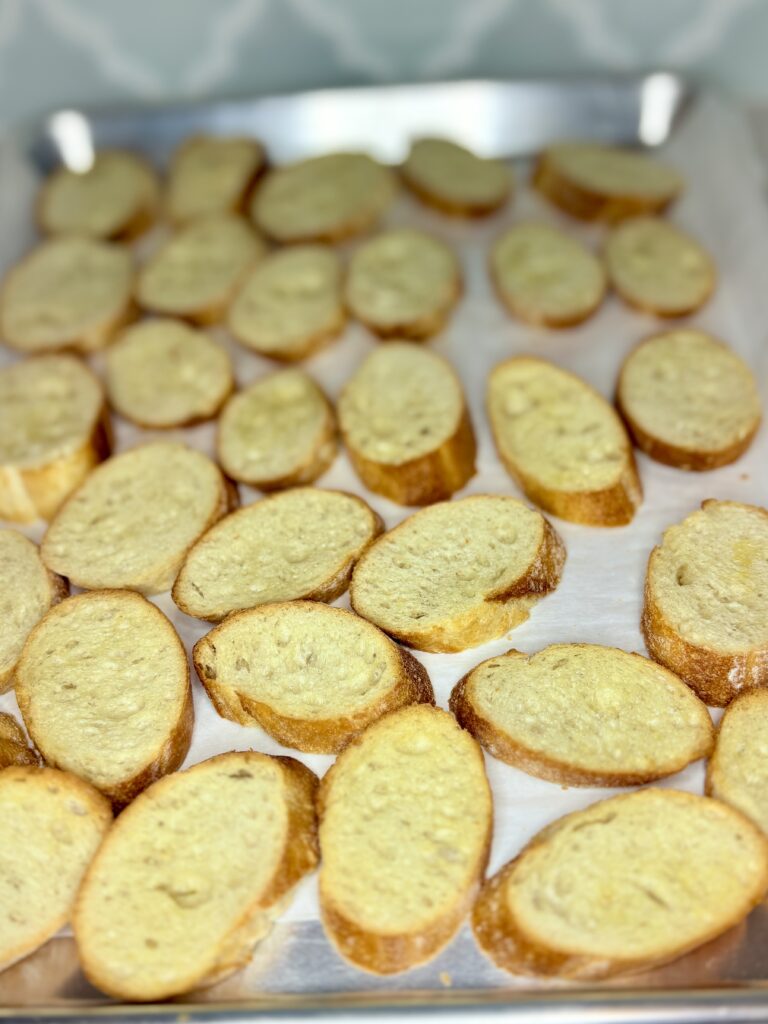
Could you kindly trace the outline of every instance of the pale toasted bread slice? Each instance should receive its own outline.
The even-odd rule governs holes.
[[[386,713],[413,703],[435,703],[427,671],[407,652],[398,647],[376,627],[347,611],[307,600],[271,604],[233,614],[195,644],[193,658],[197,674],[220,715],[246,725],[258,725],[282,744],[305,752],[337,753],[355,736]]]
[[[701,330],[681,329],[658,334],[640,343],[627,357],[620,372],[617,390],[617,405],[638,447],[651,457],[665,464],[698,471],[713,469],[737,460],[750,445],[761,421],[761,405],[756,382],[748,366],[726,345]]]
[[[649,654],[682,678],[710,706],[724,706],[743,688],[768,684],[768,511],[759,507],[734,502],[707,500],[701,509],[665,531],[660,545],[651,552],[646,577],[642,627]]]
[[[37,357],[0,369],[0,518],[21,522],[31,522],[38,518],[51,518],[65,499],[80,485],[94,466],[108,456],[110,449],[110,427],[103,390],[97,378],[82,362],[71,356],[63,354]]]
[[[345,287],[345,300],[350,313],[383,339],[393,337],[422,340],[440,332],[462,292],[462,279],[458,261],[453,251],[441,241],[419,230],[403,227],[382,232],[356,250],[350,262]]]
[[[662,212],[683,190],[684,184],[680,175],[673,168],[638,151],[591,142],[564,142],[550,146],[541,154],[534,172],[534,185],[556,206],[581,219],[615,222],[641,214]]]
[[[400,170],[408,188],[424,202],[446,213],[467,216],[479,216],[494,212],[506,203],[512,194],[514,179],[511,169],[499,160],[481,157],[462,146],[447,139],[427,137],[413,141],[408,155]]]
[[[231,306],[228,315],[228,328],[240,343],[262,355],[281,361],[292,362],[303,359],[329,344],[343,331],[346,320],[341,294],[341,264],[335,251],[321,245],[297,245],[269,255],[257,265],[246,280]]]
[[[40,758],[36,751],[30,747],[27,737],[20,725],[12,715],[4,712],[0,712],[0,770],[13,766],[40,765]]]
[[[218,458],[225,471],[231,478],[264,490],[273,490],[313,482],[330,467],[337,454],[336,418],[330,403],[320,388],[308,375],[297,369],[286,369],[259,379],[229,400],[220,416],[217,443]]]
[[[365,154],[350,152],[328,154],[269,170],[255,191],[250,210],[254,222],[268,236],[279,243],[314,242],[336,242],[369,229],[380,219],[394,197],[395,181],[393,173]]]
[[[135,292],[138,303],[145,310],[156,314],[181,317],[202,325],[214,323],[220,319],[249,271],[266,252],[265,244],[244,219],[230,214],[221,214],[194,220],[177,230],[166,243],[157,250],[139,272]]]
[[[601,262],[587,247],[557,228],[545,223],[527,222],[515,225],[503,234],[492,248],[490,258],[491,277],[501,301],[513,315],[533,324],[551,327],[566,327],[581,323],[595,312],[603,300],[607,284],[606,274]]]
[[[497,450],[504,465],[532,501],[559,518],[595,526],[620,526],[630,522],[643,497],[629,438],[616,410],[583,380],[543,359],[519,355],[496,366],[488,377],[487,408]]]
[[[3,841],[0,847],[0,906],[4,907],[0,919],[0,971],[31,953],[56,934],[69,920],[79,885],[88,865],[113,821],[108,801],[86,782],[68,773],[47,768],[14,766],[0,772],[0,817],[3,829]]]
[[[62,507],[44,538],[41,550],[44,563],[53,571],[69,578],[75,585],[88,589],[127,588],[150,594],[169,590],[191,545],[236,504],[236,497],[216,465],[208,457],[177,442],[150,442],[111,458],[96,470]]]
[[[430,960],[455,934],[469,910],[483,878],[491,839],[492,803],[481,750],[473,739],[445,711],[422,705],[394,712],[370,727],[345,749],[321,782],[318,805],[321,849],[320,904],[325,931],[340,953],[359,967],[382,975],[403,971]]]
[[[352,464],[366,487],[402,505],[423,505],[445,499],[465,485],[475,472],[476,441],[461,384],[456,373],[446,360],[421,346],[406,342],[392,342],[373,351],[347,383],[337,404],[340,427]]]
[[[707,708],[677,676],[646,658],[614,648],[588,644],[554,644],[531,656],[514,650],[481,663],[459,681],[451,694],[450,707],[458,720],[491,754],[534,776],[565,785],[635,786],[671,775],[711,752],[715,732]]]
[[[108,351],[106,357],[106,384],[110,403],[118,413],[140,426],[148,428],[168,428],[191,425],[214,417],[235,386],[231,361],[226,351],[206,333],[175,319],[159,318],[142,321],[124,331]]]
[[[76,595],[55,606],[30,633],[16,671],[16,697],[29,735],[48,765],[71,771],[103,792],[119,809],[153,781],[180,766],[190,745],[193,723],[192,695],[185,650],[170,621],[158,608],[136,593],[114,590]]]
[[[63,167],[54,172],[43,185],[37,203],[37,221],[42,231],[51,234],[73,234],[102,239],[132,239],[151,226],[156,217],[159,193],[157,176],[148,162],[134,153],[118,150],[105,150],[97,153],[92,164],[86,171],[75,171]]]
[[[172,590],[174,602],[187,614],[216,623],[231,612],[271,602],[301,599],[332,602],[347,589],[355,562],[384,527],[381,518],[361,499],[352,494],[301,486],[270,496],[224,518],[210,530],[189,550]]]
[[[273,919],[283,911],[297,882],[316,866],[318,856],[314,799],[317,780],[310,770],[291,758],[248,752],[224,753],[157,782],[121,814],[86,875],[75,905],[73,925],[83,971],[92,983],[107,994],[122,1000],[154,1002],[218,980],[247,963],[257,942],[269,932]]]
[[[651,788],[617,796],[563,817],[540,832],[517,856],[485,884],[472,913],[476,941],[498,966],[513,973],[583,980],[594,980],[647,969],[673,960],[719,935],[741,921],[763,898],[768,886],[768,841],[744,815],[717,801],[684,792]]]
[[[479,495],[434,505],[418,512],[378,539],[362,556],[353,573],[350,596],[353,609],[399,640],[424,651],[453,652],[476,646],[504,634],[526,620],[534,604],[558,585],[565,557],[563,542],[545,518],[513,497]]]
[[[752,820],[764,833],[768,834],[768,713],[768,689],[751,688],[737,695],[727,707],[718,727],[715,748],[707,766],[706,793],[733,806]]]
[[[0,335],[10,347],[26,353],[71,349],[87,353],[105,347],[118,329],[134,317],[135,309],[132,301],[133,265],[130,250],[118,245],[78,236],[61,236],[44,242],[7,273],[0,294]]]
[[[174,153],[171,162],[165,201],[165,209],[170,220],[177,223],[222,213],[236,213],[243,210],[248,192],[265,166],[266,156],[264,149],[255,139],[232,137],[196,136],[185,140]]]

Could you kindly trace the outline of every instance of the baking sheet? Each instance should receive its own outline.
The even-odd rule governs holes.
[[[428,669],[439,704],[445,708],[452,685],[475,664],[512,647],[531,653],[552,642],[581,641],[603,643],[645,653],[639,627],[643,578],[648,554],[666,526],[681,519],[710,496],[767,505],[768,428],[763,426],[749,452],[734,465],[706,474],[687,474],[638,456],[646,499],[631,525],[618,529],[595,529],[552,519],[569,552],[560,587],[536,606],[529,621],[501,640],[455,655],[414,653]],[[515,353],[534,352],[578,373],[610,399],[621,360],[638,340],[664,326],[652,318],[628,310],[613,296],[584,326],[556,332],[537,330],[509,318],[493,295],[485,265],[489,245],[507,225],[533,216],[558,224],[597,248],[604,229],[583,225],[555,211],[527,187],[528,167],[517,163],[519,188],[511,206],[487,220],[464,223],[428,211],[404,194],[390,213],[387,223],[416,225],[451,243],[461,255],[466,288],[449,326],[431,345],[459,368],[479,441],[478,473],[460,494],[499,493],[523,497],[497,461],[483,407],[485,379],[492,365]],[[670,218],[696,235],[713,254],[721,274],[714,298],[690,322],[727,340],[751,365],[768,400],[768,287],[768,210],[764,204],[762,171],[743,115],[720,98],[702,95],[662,153],[685,174],[689,186]],[[535,992],[580,992],[578,986],[516,978],[496,969],[477,950],[467,926],[431,964],[389,979],[376,978],[347,965],[324,939],[317,912],[315,875],[299,884],[292,904],[245,970],[210,989],[185,997],[185,1003],[214,1003],[288,996],[352,993],[377,1001],[411,993],[421,1001],[450,1001],[454,993],[472,989],[479,999],[494,989],[489,1005]],[[619,791],[565,788],[534,779],[486,755],[495,804],[495,830],[488,873],[494,872],[547,822]],[[610,986],[690,988],[725,984],[768,983],[768,912],[760,906],[745,925],[672,965]],[[105,998],[89,986],[76,967],[72,940],[62,937],[0,975],[0,1005],[103,1003]],[[218,718],[193,674],[196,726],[186,766],[228,749],[250,749],[298,756],[321,776],[334,759],[281,748],[261,730],[245,728]],[[7,145],[0,155],[0,214],[5,225],[0,258],[5,264],[33,240],[28,214],[38,175],[22,151]],[[340,341],[303,364],[333,398],[376,341],[360,325],[350,324]],[[342,452],[318,485],[360,492],[392,527],[410,512],[363,490]],[[213,456],[213,426],[161,433],[140,430],[115,417],[117,451],[154,436],[180,438]],[[241,387],[275,368],[274,364],[240,348],[219,328],[213,331],[231,353]],[[172,620],[188,649],[210,627],[180,613],[166,594],[155,601]],[[698,764],[660,784],[702,792],[703,764]],[[0,710],[17,711],[12,693],[0,698]],[[242,504],[257,500],[259,493],[242,486]],[[38,525],[25,532],[38,541],[44,529]],[[3,351],[0,364],[13,358]]]

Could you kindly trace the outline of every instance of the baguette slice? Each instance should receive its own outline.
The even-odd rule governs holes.
[[[734,927],[763,899],[768,885],[768,842],[746,817],[718,801],[684,792],[651,788],[613,797],[559,819],[539,833],[518,856],[487,881],[473,910],[473,928],[480,947],[499,967],[516,974],[594,980],[647,969],[675,959]]]
[[[462,286],[461,272],[454,252],[444,243],[421,231],[404,227],[391,229],[381,233],[357,249],[350,262],[345,288],[346,304],[351,314],[381,338],[395,337],[422,340],[439,332],[445,325],[452,309],[460,297]]]
[[[259,725],[281,744],[306,752],[336,753],[360,732],[388,712],[415,703],[435,703],[428,673],[412,655],[401,649],[375,627],[347,611],[312,602],[296,601],[266,605],[232,615],[195,644],[193,658],[197,674],[220,715],[247,726]]]
[[[606,242],[605,257],[609,279],[614,289],[627,304],[640,310],[660,317],[673,318],[687,316],[702,307],[712,294],[716,284],[716,270],[708,253],[692,238],[664,220],[651,217],[635,217],[613,229]]]
[[[231,478],[264,490],[273,490],[311,483],[330,467],[337,453],[336,420],[331,404],[320,388],[308,375],[297,369],[286,369],[262,378],[229,399],[220,416],[217,443],[218,458],[225,471]]]
[[[749,817],[764,833],[768,833],[768,690],[754,688],[742,692],[728,705],[718,728],[715,749],[707,765],[706,794],[723,801]]]
[[[69,355],[62,354],[35,357],[0,370],[0,518],[21,522],[31,522],[38,518],[51,518],[66,498],[81,484],[93,467],[109,455],[111,432],[103,390],[95,375],[79,360]]]
[[[318,805],[322,861],[320,871],[320,907],[326,933],[341,954],[357,966],[380,975],[407,970],[431,959],[455,934],[469,910],[480,885],[487,861],[492,829],[492,802],[481,750],[474,740],[445,711],[419,704],[393,713],[371,726],[344,750],[321,782]]]
[[[652,550],[646,575],[642,628],[649,654],[678,675],[709,705],[723,707],[744,688],[768,684],[768,513],[764,508],[728,501],[706,500],[701,509],[665,531],[661,544]]]
[[[648,659],[613,648],[587,644],[554,644],[531,656],[513,650],[480,664],[460,680],[451,694],[450,707],[458,720],[492,755],[534,776],[565,785],[612,786],[636,786],[671,775],[712,751],[715,730],[706,707],[679,678]]]
[[[159,609],[136,593],[113,590],[82,594],[69,598],[52,609],[33,630],[26,643],[16,671],[16,697],[29,735],[48,765],[71,771],[101,790],[118,810],[156,779],[180,766],[190,746],[193,723],[192,693],[185,650],[171,623]]]
[[[557,228],[544,223],[529,222],[518,224],[506,231],[492,248],[490,262],[491,276],[500,299],[513,315],[533,324],[551,327],[566,327],[581,323],[595,312],[604,298],[607,280],[602,263],[582,244]]]
[[[40,758],[36,751],[30,747],[28,740],[22,728],[12,715],[4,712],[0,712],[0,769],[4,769],[14,766],[36,766],[40,764]],[[0,963],[2,963],[2,955],[0,955]]]
[[[601,144],[581,142],[563,142],[549,147],[539,158],[534,174],[534,186],[558,207],[581,219],[615,222],[641,214],[661,213],[683,190],[683,181],[674,169],[639,152]]]
[[[248,191],[266,165],[266,155],[261,143],[249,138],[196,136],[185,140],[172,156],[165,205],[168,216],[174,223],[182,223],[199,218],[224,213],[236,213],[243,210]]]
[[[317,864],[316,820],[313,803],[318,779],[295,759],[250,752],[224,753],[157,782],[121,814],[86,875],[75,905],[73,925],[83,971],[93,984],[116,999],[154,1002],[215,981],[247,964],[255,944],[269,932],[273,919],[282,912],[296,883]]]
[[[230,514],[205,533],[188,553],[171,592],[178,607],[188,615],[218,623],[231,612],[273,602],[299,599],[332,602],[347,589],[355,562],[384,527],[381,518],[363,500],[351,494],[308,487],[291,489],[264,499]]]
[[[370,354],[346,385],[338,403],[340,428],[355,470],[367,488],[403,505],[422,505],[445,499],[465,485],[475,472],[476,441],[461,384],[454,370],[446,360],[430,351],[409,342],[391,342]]]
[[[449,140],[440,138],[421,138],[412,142],[409,153],[400,171],[408,188],[424,202],[446,213],[465,216],[479,216],[492,213],[504,205],[510,198],[514,181],[512,171],[499,160],[484,158]]]
[[[108,802],[86,782],[68,773],[34,766],[14,766],[0,772],[0,818],[3,828],[3,841],[0,847],[0,906],[4,907],[0,920],[0,971],[33,952],[53,936],[69,919],[81,878],[113,820]]]
[[[434,505],[416,513],[378,539],[362,556],[353,573],[350,597],[354,610],[397,639],[424,651],[453,652],[476,646],[504,634],[526,620],[535,602],[558,586],[566,553],[558,534],[541,514],[513,498],[489,495],[478,495]]]
[[[3,282],[0,298],[0,335],[10,347],[25,353],[72,349],[87,353],[106,347],[120,327],[134,318],[135,311],[132,300],[133,266],[130,251],[121,246],[84,237],[62,236],[43,242],[8,272]]]
[[[170,589],[186,554],[194,542],[236,504],[235,495],[218,468],[208,457],[177,442],[150,442],[114,457],[99,467],[67,501],[49,527],[42,544],[42,559],[49,569],[69,578],[76,586],[88,589],[129,588],[149,595]]]
[[[617,405],[638,447],[657,461],[684,469],[703,471],[723,466],[738,459],[750,446],[761,420],[761,405],[756,383],[748,366],[724,344],[700,330],[681,329],[658,334],[642,342],[629,354],[621,369],[617,391]]]
[[[341,264],[335,251],[321,245],[297,245],[269,255],[254,268],[237,295],[228,312],[228,328],[240,343],[262,355],[285,362],[294,362],[305,358],[331,343],[344,329],[346,318],[341,296]]]
[[[489,375],[487,395],[488,414],[499,456],[509,472],[530,499],[550,513],[570,521],[599,526],[620,526],[630,522],[643,497],[629,438],[615,410],[583,380],[545,360],[521,355],[497,365]]]

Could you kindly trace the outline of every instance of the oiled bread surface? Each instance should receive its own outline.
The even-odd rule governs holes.
[[[738,695],[728,706],[718,728],[715,748],[707,767],[707,793],[738,809],[753,821],[764,833],[768,834],[768,736],[768,689],[751,688]]]
[[[255,139],[231,137],[196,136],[186,140],[173,155],[165,199],[166,210],[171,220],[179,223],[220,213],[236,212],[241,208],[250,185],[264,166],[265,156],[263,148]]]
[[[499,160],[482,157],[449,139],[426,137],[414,140],[401,170],[405,182],[423,201],[448,213],[468,215],[480,215],[490,213],[502,206],[510,196],[513,186],[513,172]]]

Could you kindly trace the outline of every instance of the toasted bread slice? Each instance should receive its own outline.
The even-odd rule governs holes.
[[[40,758],[36,751],[30,747],[28,740],[22,728],[12,715],[4,712],[0,712],[0,770],[13,766],[40,765]]]
[[[512,171],[499,160],[481,157],[460,145],[447,139],[426,137],[413,141],[408,155],[401,169],[402,176],[408,188],[424,202],[446,213],[467,216],[477,216],[489,214],[503,206],[511,196],[514,182]]]
[[[190,547],[205,531],[229,511],[235,501],[233,493],[217,466],[201,453],[179,443],[158,441],[145,444],[112,458],[98,468],[66,502],[50,526],[42,544],[42,559],[49,569],[69,578],[75,585],[88,589],[127,588],[150,594],[169,590]]]
[[[92,983],[111,996],[130,1001],[157,1001],[215,981],[246,964],[256,943],[269,932],[272,921],[283,910],[296,883],[316,865],[318,858],[314,798],[317,780],[310,770],[291,758],[248,752],[224,753],[157,782],[121,814],[86,875],[75,906],[73,925],[83,970]]]
[[[582,379],[540,358],[519,355],[496,366],[489,375],[487,395],[488,414],[499,456],[509,472],[531,500],[549,512],[566,520],[598,526],[620,526],[630,522],[643,497],[629,438],[616,411]]]
[[[471,907],[484,873],[491,839],[492,802],[481,751],[475,741],[445,711],[422,705],[393,712],[371,726],[344,750],[321,782],[318,804],[321,843],[320,896],[321,913],[326,932],[338,951],[357,966],[379,974],[398,973],[430,960],[453,937]]]
[[[316,242],[335,242],[366,231],[376,223],[394,198],[395,182],[393,173],[363,153],[343,152],[323,155],[274,169],[267,173],[255,191],[250,210],[254,222],[268,236],[279,243]]]
[[[305,358],[332,342],[344,329],[346,318],[341,296],[341,266],[338,256],[328,247],[317,245],[299,245],[270,254],[253,269],[228,311],[228,328],[240,343],[262,355],[281,361],[292,362]]]
[[[180,766],[190,745],[193,722],[192,695],[185,650],[169,619],[155,606],[136,593],[113,590],[76,595],[55,606],[30,633],[16,671],[16,696],[28,733],[47,764],[73,772],[102,791],[119,809],[156,779]]]
[[[764,833],[768,834],[768,759],[766,755],[768,748],[768,690],[752,688],[737,695],[727,708],[719,724],[715,747],[707,767],[706,794],[721,800],[740,811],[752,820]]]
[[[622,366],[617,387],[617,405],[638,447],[656,461],[690,470],[709,470],[735,461],[749,447],[761,421],[761,404],[755,380],[748,366],[726,345],[701,330],[681,329],[658,334],[640,343],[629,355]]]
[[[642,628],[650,655],[677,674],[710,706],[725,706],[741,689],[768,684],[768,513],[764,508],[728,501],[706,500],[701,509],[665,531],[661,544],[652,550],[646,576]]]
[[[684,792],[651,788],[617,796],[563,817],[540,832],[517,857],[486,882],[473,910],[473,926],[478,943],[499,967],[512,972],[589,981],[646,969],[672,960],[718,936],[743,919],[763,899],[768,885],[768,841],[745,816],[718,801]]]
[[[527,222],[518,224],[506,231],[493,246],[490,258],[491,276],[500,299],[512,314],[530,323],[551,327],[566,327],[581,323],[595,312],[603,300],[607,284],[606,274],[601,262],[587,247],[557,228],[545,223]]]
[[[443,652],[461,651],[502,635],[527,619],[534,604],[558,585],[566,553],[561,539],[543,516],[514,498],[489,495],[478,495],[435,505],[419,511],[382,536],[364,553],[353,573],[350,596],[353,609],[394,637],[420,650]]]
[[[534,174],[534,185],[556,206],[581,219],[614,222],[638,215],[662,212],[683,190],[683,181],[676,170],[640,152],[597,143],[577,142],[563,142],[549,147],[539,158]]]
[[[140,426],[148,428],[168,428],[194,424],[214,417],[235,386],[231,361],[226,351],[207,334],[175,319],[160,318],[144,321],[125,330],[106,354],[106,385],[111,405],[120,414]]]
[[[413,703],[435,703],[427,671],[410,654],[400,648],[374,626],[347,611],[308,601],[292,601],[267,605],[233,614],[195,644],[193,658],[197,674],[220,715],[246,725],[259,725],[281,744],[307,752],[336,753],[361,731],[388,712]]]
[[[81,879],[113,819],[108,802],[86,782],[68,773],[34,766],[14,766],[0,772],[0,819],[3,824],[3,841],[0,847],[0,906],[4,907],[0,920],[0,971],[31,953],[43,944],[68,922]]]
[[[96,154],[91,167],[85,171],[74,171],[63,167],[54,172],[43,185],[38,199],[37,220],[42,231],[51,234],[72,234],[107,240],[134,238],[152,225],[156,216],[159,193],[157,176],[147,161],[133,153],[119,150],[105,150]]]
[[[355,562],[384,527],[381,518],[361,499],[351,494],[308,487],[291,489],[265,498],[228,516],[213,527],[190,549],[173,588],[173,600],[186,614],[217,623],[231,612],[271,602],[301,599],[332,602],[347,589]]]
[[[476,441],[461,384],[454,370],[446,360],[421,346],[406,342],[392,342],[373,351],[349,380],[339,400],[338,411],[340,427],[351,461],[366,487],[402,505],[423,505],[445,499],[465,485],[475,472]]]
[[[26,353],[71,349],[86,353],[105,347],[118,329],[134,317],[135,311],[132,300],[133,268],[130,252],[122,246],[78,236],[62,236],[43,242],[6,274],[0,295],[0,335],[10,347]]]
[[[108,456],[110,449],[110,428],[103,391],[97,378],[82,362],[71,356],[63,354],[37,357],[0,369],[0,518],[21,522],[31,522],[40,517],[51,518],[71,492],[79,486],[94,466]]]
[[[165,202],[166,215],[174,222],[180,223],[221,213],[236,213],[242,211],[250,188],[265,167],[266,155],[260,143],[251,138],[196,136],[185,140],[174,153],[171,162]]]
[[[337,454],[336,420],[331,404],[317,384],[306,374],[296,369],[287,369],[261,378],[229,400],[221,414],[217,442],[218,458],[225,471],[231,478],[264,490],[274,490],[313,482],[330,467]]]
[[[423,340],[439,332],[445,325],[452,309],[460,297],[462,285],[459,263],[453,251],[441,241],[421,231],[403,227],[383,232],[361,246],[351,258],[345,289],[345,300],[351,314],[379,336]]]
[[[449,706],[459,721],[491,754],[534,776],[565,785],[612,786],[640,785],[675,773],[712,751],[715,730],[706,707],[674,674],[645,658],[614,648],[588,644],[554,644],[531,656],[514,650],[481,663],[458,682],[451,695]]]
[[[194,220],[182,227],[150,257],[138,274],[136,285],[136,299],[144,310],[161,315],[176,316],[204,325],[219,321],[250,269],[266,253],[266,246],[244,219],[230,214],[222,214]]]

